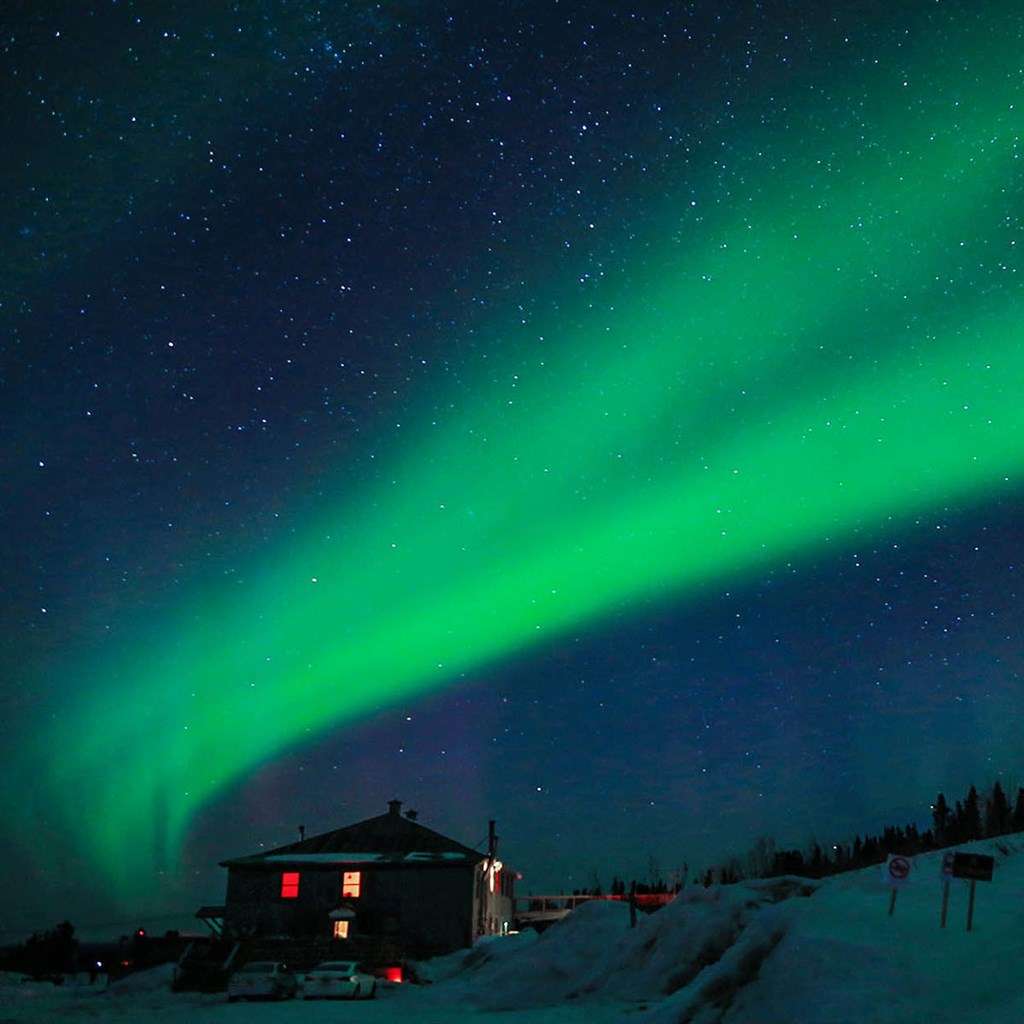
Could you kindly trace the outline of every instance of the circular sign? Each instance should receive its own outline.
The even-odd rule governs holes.
[[[910,863],[906,858],[897,856],[892,858],[889,862],[888,867],[889,873],[892,878],[898,881],[905,880],[909,875],[911,869]]]

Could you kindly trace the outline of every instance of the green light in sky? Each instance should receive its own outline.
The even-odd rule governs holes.
[[[1018,159],[1012,104],[1018,80],[991,61],[986,75],[960,96],[955,124],[938,99],[930,118],[908,118],[898,144],[867,146],[852,128],[836,135],[830,153],[790,151],[724,216],[690,224],[685,242],[661,242],[627,279],[591,294],[527,343],[505,344],[515,326],[495,321],[489,357],[470,368],[469,399],[444,418],[422,409],[377,482],[332,503],[295,543],[249,573],[244,592],[203,594],[183,611],[158,648],[119,652],[89,669],[80,700],[45,739],[63,754],[51,771],[49,793],[82,828],[90,857],[124,882],[143,886],[154,864],[172,862],[193,811],[269,757],[380,706],[421,694],[460,675],[647,600],[685,594],[707,580],[749,572],[823,545],[899,526],[917,513],[952,499],[980,500],[1024,470],[1024,348],[1018,306],[979,243],[999,249],[1008,280],[1016,268],[1004,208]],[[124,836],[150,835],[153,860],[144,860]],[[70,785],[76,777],[94,780],[85,794]]]

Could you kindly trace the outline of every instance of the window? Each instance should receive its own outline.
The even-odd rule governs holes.
[[[297,898],[299,893],[300,872],[284,872],[281,876],[281,885],[280,894],[281,898],[292,899]]]
[[[336,939],[347,939],[349,935],[349,921],[345,920],[340,920],[333,922],[333,937]]]
[[[344,872],[342,875],[342,898],[359,898],[361,890],[361,873],[357,871],[353,872]]]

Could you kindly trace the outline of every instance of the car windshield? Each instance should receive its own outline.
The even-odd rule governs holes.
[[[317,971],[324,971],[348,973],[354,973],[356,966],[353,962],[327,962],[319,965],[314,969]]]
[[[257,974],[273,973],[277,964],[270,962],[255,962],[246,965],[242,968],[241,973],[252,974]]]

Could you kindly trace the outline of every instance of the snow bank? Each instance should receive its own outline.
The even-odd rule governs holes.
[[[170,990],[173,981],[175,966],[172,962],[144,970],[136,971],[109,985],[108,991],[111,996],[120,997]]]
[[[685,987],[734,949],[755,916],[779,901],[812,894],[816,886],[803,880],[780,879],[767,883],[753,883],[709,890],[695,889],[682,894],[662,910],[652,915],[639,914],[636,928],[630,928],[629,907],[623,902],[589,901],[525,946],[505,948],[501,939],[477,948],[454,963],[448,958],[440,974],[470,1004],[486,1010],[502,1010],[549,1005],[569,999],[616,1000],[635,1004],[658,999]],[[753,944],[752,934],[745,941]]]
[[[1024,1019],[1024,984],[1017,972],[1024,950],[1024,838],[1010,837],[963,847],[997,857],[995,881],[978,884],[974,931],[965,932],[967,883],[953,881],[947,928],[939,929],[941,851],[916,857],[912,883],[900,891],[893,916],[888,916],[889,896],[877,866],[819,882],[786,878],[688,891],[653,916],[640,915],[636,929],[630,929],[628,907],[621,903],[589,902],[528,944],[503,946],[500,939],[445,963],[437,995],[483,1012],[582,1004],[602,1009],[614,1004],[640,1024],[893,1024],[919,1020],[937,1024],[1020,1024]]]
[[[422,982],[434,983],[450,979],[464,971],[473,969],[517,954],[528,945],[538,940],[539,936],[535,929],[526,930],[506,936],[487,936],[480,938],[471,949],[461,949],[447,955],[415,963],[415,977]]]

